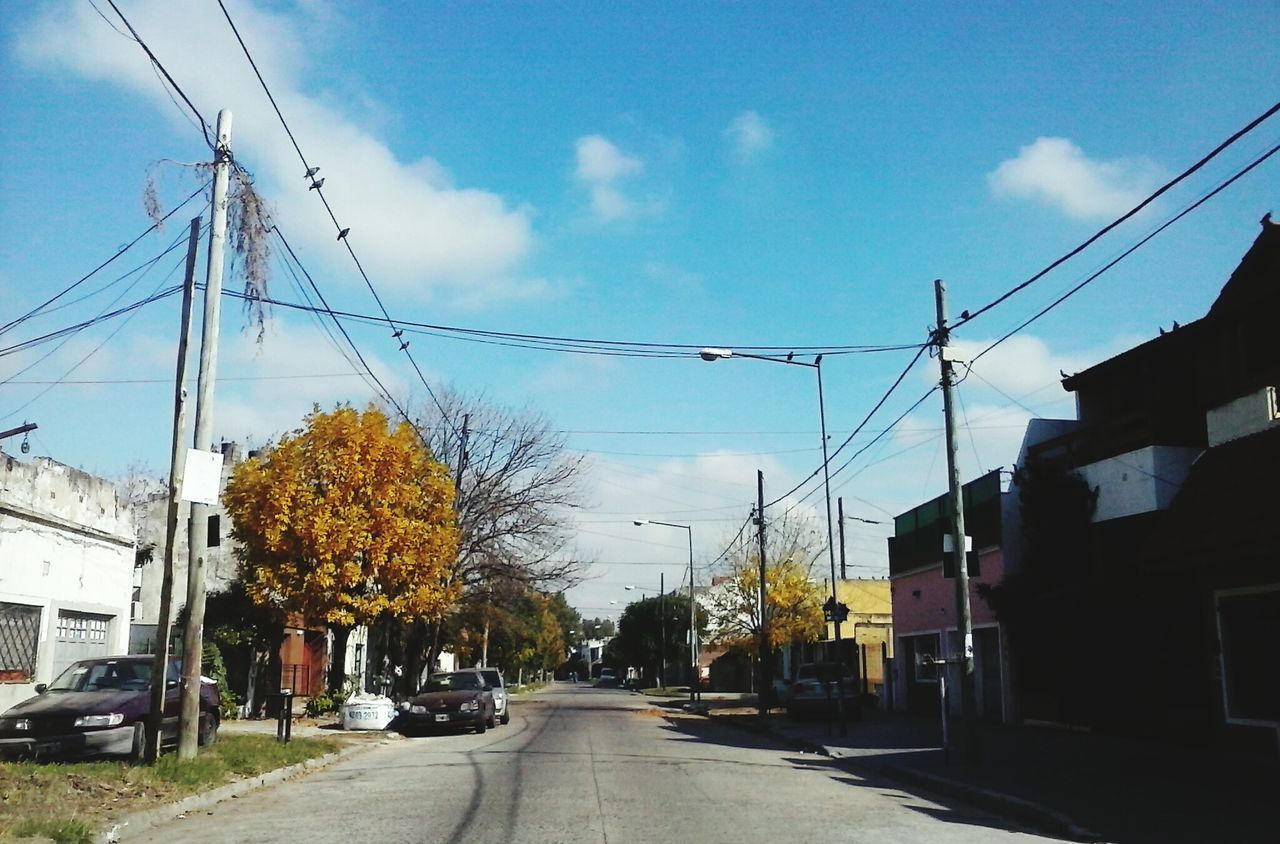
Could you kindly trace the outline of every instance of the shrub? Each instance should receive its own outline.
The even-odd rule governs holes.
[[[305,711],[308,716],[314,717],[338,711],[342,701],[326,694],[322,694],[309,698],[305,706]]]

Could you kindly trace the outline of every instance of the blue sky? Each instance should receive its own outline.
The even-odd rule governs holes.
[[[1280,31],[1274,3],[993,4],[342,3],[228,1],[228,6],[309,161],[321,165],[326,194],[392,314],[402,319],[511,332],[730,347],[922,343],[934,316],[932,279],[947,279],[953,313],[981,306],[1080,242],[1276,101],[1271,69],[1280,66]],[[758,467],[777,495],[820,465],[814,373],[760,362],[573,356],[416,336],[411,348],[430,382],[543,413],[591,461],[578,551],[601,562],[570,596],[588,614],[617,614],[627,584],[680,583],[684,537],[630,525],[636,516],[693,524],[698,559],[713,558],[748,514]],[[175,105],[138,46],[114,31],[87,0],[17,4],[1,23],[4,102],[0,138],[0,325],[71,283],[149,226],[141,196],[150,173],[167,210],[198,185],[187,165],[210,156],[188,112]],[[1273,159],[1180,222],[979,364],[961,390],[967,420],[961,455],[964,476],[1012,462],[1026,417],[1072,415],[1057,379],[1204,312],[1276,203],[1279,170]],[[162,473],[167,465],[177,304],[172,298],[55,343],[5,354],[12,344],[99,314],[123,284],[0,335],[0,429],[36,421],[31,451],[111,478],[140,463]],[[118,6],[209,122],[224,107],[235,113],[233,146],[327,298],[341,310],[376,312],[214,0],[120,2]],[[255,347],[236,301],[226,303],[215,437],[259,444],[296,425],[312,403],[366,402],[372,394],[308,318],[276,310],[263,346]],[[880,521],[944,491],[937,395],[832,481],[850,513]],[[1084,254],[958,332],[955,340],[978,348],[1014,326],[1277,141],[1277,117]],[[909,352],[827,357],[823,367],[829,435],[841,443],[908,362]],[[384,329],[351,327],[358,346],[398,395],[423,401],[423,387]],[[81,288],[95,291],[179,238],[194,206]],[[883,575],[885,525],[849,524],[855,573]],[[867,428],[883,429],[936,381],[936,362],[921,362]],[[164,282],[176,252],[120,300],[133,301]],[[298,299],[279,264],[271,292]],[[796,511],[818,516],[811,495]]]

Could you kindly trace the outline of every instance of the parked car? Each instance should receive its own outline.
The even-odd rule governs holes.
[[[7,758],[79,758],[120,754],[141,761],[145,745],[145,721],[150,710],[150,694],[153,659],[149,654],[86,659],[73,663],[51,683],[36,685],[37,695],[15,705],[0,716],[0,756]],[[181,664],[177,659],[168,664],[161,744],[170,746],[177,743],[180,702]],[[202,677],[198,742],[202,746],[214,743],[221,719],[217,683]]]
[[[480,671],[472,669],[431,675],[413,698],[400,704],[399,726],[404,733],[424,730],[473,729],[477,734],[496,724],[494,696]]]
[[[491,689],[494,701],[495,711],[498,723],[505,725],[509,723],[510,719],[508,708],[508,694],[502,673],[498,668],[485,668],[478,669]]]
[[[787,714],[796,719],[807,716],[820,715],[832,716],[838,714],[840,689],[843,688],[845,712],[848,718],[855,720],[861,718],[861,704],[856,676],[845,666],[842,674],[839,666],[830,662],[803,663],[798,667],[795,680],[787,687],[785,702]]]
[[[615,688],[620,685],[620,681],[615,669],[606,667],[600,671],[600,675],[595,685],[602,688]]]

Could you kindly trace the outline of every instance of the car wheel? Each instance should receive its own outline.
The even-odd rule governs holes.
[[[129,754],[129,761],[136,763],[141,763],[145,761],[146,736],[146,731],[144,722],[139,721],[134,724],[130,751]]]
[[[487,731],[487,726],[486,722],[482,721],[476,725],[475,730],[475,734],[483,734]]]
[[[509,712],[502,714],[499,722],[503,725],[509,724],[510,720],[510,716]]]
[[[200,722],[198,737],[198,745],[202,747],[206,747],[215,743],[219,726],[219,720],[216,714],[212,713],[208,713],[203,721]]]

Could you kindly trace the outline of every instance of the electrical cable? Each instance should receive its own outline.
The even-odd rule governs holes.
[[[1146,235],[1124,251],[1029,318],[979,352],[970,363],[975,363],[989,352],[1045,315],[1096,279],[1112,268],[1166,229],[1196,209],[1280,151],[1280,144],[1277,144],[1231,176]]]
[[[1105,226],[1086,240],[1029,278],[1002,294],[994,300],[976,310],[962,312],[960,320],[950,326],[953,330],[975,319],[1029,286],[1091,245],[1121,224],[1134,216],[1165,193],[1192,175],[1225,150],[1275,114],[1280,110],[1280,102],[1277,102],[1259,116],[1227,138],[1206,155],[1159,188],[1127,212]]]
[[[811,480],[818,476],[865,427],[877,412],[891,396],[922,356],[925,350],[929,348],[929,344],[922,344],[918,348],[916,353],[890,386],[858,425],[836,450],[830,453],[827,459],[805,478],[785,493],[765,504],[765,508],[774,506],[797,491]]]
[[[79,286],[116,260],[152,232],[159,230],[166,221],[189,203],[206,189],[209,182],[199,187],[181,203],[112,255],[80,278],[52,297],[25,314],[0,327],[0,337],[11,329],[44,311],[49,306]]]
[[[165,79],[199,121],[199,126],[210,149],[217,149],[210,134],[211,128],[209,124],[190,99],[151,50],[117,6],[114,0],[106,0],[129,31],[134,41],[144,50],[154,67],[162,73]]]

